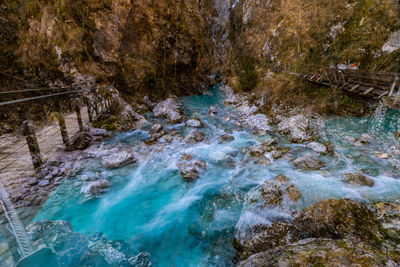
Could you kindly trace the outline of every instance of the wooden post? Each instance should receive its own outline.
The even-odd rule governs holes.
[[[61,107],[59,101],[56,102],[57,107],[57,111],[56,116],[59,123],[60,130],[63,142],[67,150],[69,150],[71,147],[69,139],[65,122],[64,117],[63,118]]]
[[[75,110],[76,114],[79,127],[80,131],[84,130],[83,129],[83,125],[81,111],[79,105],[76,103],[74,107],[75,107]]]
[[[33,167],[36,169],[40,168],[40,167],[43,163],[39,147],[36,136],[34,130],[34,128],[30,125],[29,120],[27,120],[27,119],[23,121],[22,126],[23,135],[25,136],[28,147],[31,155]]]
[[[89,121],[90,122],[94,121],[93,120],[93,115],[91,107],[88,101],[87,103],[87,110]]]

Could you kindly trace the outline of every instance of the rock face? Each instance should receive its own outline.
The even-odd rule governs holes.
[[[200,173],[205,170],[207,167],[207,163],[197,158],[195,159],[190,155],[185,153],[176,164],[179,170],[181,177],[186,180],[191,181],[196,179],[200,177]]]
[[[307,147],[312,150],[318,153],[326,153],[328,151],[326,146],[323,144],[316,142],[311,142],[307,144]]]
[[[280,122],[277,127],[278,127],[278,131],[283,132],[281,133],[289,134],[291,138],[291,141],[297,143],[302,143],[308,140],[311,137],[308,135],[309,123],[309,119],[305,116],[301,114],[300,115],[296,115],[285,119]]]
[[[299,167],[306,170],[318,170],[324,167],[325,167],[325,163],[322,162],[322,161],[315,157],[311,155],[308,154],[304,156],[299,158],[298,158],[293,162],[295,166]]]
[[[130,244],[123,241],[111,241],[103,233],[91,234],[81,234],[73,231],[73,227],[70,223],[63,221],[57,221],[53,222],[47,221],[43,221],[30,224],[27,228],[27,232],[30,237],[32,242],[35,247],[45,246],[47,244],[51,244],[56,254],[58,263],[67,266],[122,266],[126,267],[131,266],[137,266],[150,267],[151,263],[147,252],[133,253],[134,249]]]
[[[238,266],[332,266],[352,266],[361,262],[361,266],[397,266],[400,262],[400,255],[396,250],[396,243],[400,241],[394,236],[389,237],[388,233],[377,219],[372,211],[359,202],[345,199],[338,200],[332,199],[325,201],[319,202],[299,212],[294,218],[292,222],[278,222],[270,226],[256,226],[251,229],[251,234],[242,240],[236,239],[234,243],[239,252],[238,257],[243,259]]]
[[[132,150],[128,149],[127,149],[120,151],[107,156],[103,157],[102,162],[103,166],[110,169],[113,169],[121,167],[132,164],[136,162],[136,159],[134,154]]]
[[[168,98],[168,99],[164,101],[157,104],[153,111],[155,116],[157,117],[166,118],[172,123],[176,123],[181,122],[182,118],[181,114],[180,113],[180,108],[174,98]]]
[[[192,130],[185,138],[185,142],[192,144],[204,141],[206,137],[205,134],[197,130]]]
[[[343,174],[343,180],[347,182],[348,183],[356,185],[368,186],[370,187],[374,186],[374,180],[360,173],[345,173],[347,174]]]

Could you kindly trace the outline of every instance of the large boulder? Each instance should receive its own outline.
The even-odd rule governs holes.
[[[90,129],[87,127],[82,131],[78,132],[76,136],[73,139],[71,143],[71,150],[83,150],[87,148],[91,145],[96,142],[98,142],[104,139],[112,136],[112,133],[109,132],[104,129]]]
[[[397,266],[400,262],[400,255],[396,247],[399,240],[395,235],[389,235],[375,216],[375,214],[364,205],[356,201],[345,199],[332,199],[319,202],[299,212],[294,218],[292,222],[278,222],[270,226],[256,226],[251,229],[249,235],[235,240],[235,246],[238,251],[238,259],[242,259],[238,266],[320,266],[355,266],[361,262],[363,266]],[[385,210],[386,205],[381,205],[378,209]],[[392,204],[388,212],[397,214],[399,212],[392,212]]]
[[[164,101],[157,104],[153,111],[155,116],[157,117],[161,117],[166,118],[172,123],[177,123],[182,121],[182,117],[180,113],[180,108],[178,104],[175,100],[174,98],[168,98],[168,99]]]
[[[298,158],[293,162],[295,166],[299,167],[306,170],[318,170],[324,167],[325,167],[325,163],[320,160],[312,155],[308,154],[306,155]]]
[[[287,118],[283,119],[278,125],[277,127],[278,131],[279,131],[285,134],[289,134],[291,138],[291,141],[297,143],[302,143],[310,139],[310,135],[308,134],[310,121],[309,120],[305,115],[300,114]]]
[[[368,186],[370,187],[374,186],[374,180],[360,173],[347,173],[342,175],[345,182],[356,185]]]
[[[264,132],[269,131],[271,130],[271,126],[268,124],[270,123],[267,117],[263,114],[257,114],[249,116],[248,116],[243,120],[242,125],[245,127],[257,132]]]
[[[130,149],[125,149],[120,151],[112,153],[111,155],[106,156],[102,158],[102,163],[104,167],[111,169],[113,169],[125,166],[132,164],[136,162],[136,158],[132,150]]]

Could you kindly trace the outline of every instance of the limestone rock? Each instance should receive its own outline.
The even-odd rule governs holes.
[[[281,188],[274,182],[270,180],[266,180],[261,186],[261,190],[262,194],[264,200],[267,205],[281,205],[283,201],[283,194]]]
[[[195,159],[190,155],[185,153],[176,164],[179,170],[180,174],[183,179],[191,181],[196,179],[200,177],[200,172],[206,169],[207,167],[207,163],[197,158]]]
[[[168,99],[164,101],[157,104],[153,111],[155,116],[158,117],[162,117],[166,118],[172,123],[177,123],[181,121],[182,117],[180,113],[180,109],[178,104],[175,100],[174,98],[168,98]]]
[[[206,137],[205,134],[197,130],[191,130],[189,134],[185,137],[185,142],[189,143],[191,144],[200,142],[204,141]]]
[[[290,179],[286,176],[282,174],[277,176],[274,179],[277,181],[282,185],[286,185],[289,181]]]
[[[188,120],[185,122],[186,126],[200,128],[201,126],[201,122],[199,120],[195,119],[191,119],[189,120]]]
[[[325,167],[325,163],[322,162],[322,161],[315,157],[311,155],[307,154],[307,155],[298,158],[293,162],[295,166],[299,167],[306,170],[318,170],[324,167]]]
[[[323,144],[316,142],[311,142],[307,144],[307,147],[312,150],[318,153],[327,153],[328,150],[326,146]]]
[[[153,125],[150,130],[151,133],[157,133],[161,132],[161,131],[163,128],[161,124],[157,123]]]
[[[297,201],[302,197],[302,193],[301,192],[297,187],[292,184],[285,189],[285,194],[293,201]]]
[[[371,187],[374,186],[374,180],[360,173],[345,173],[347,174],[343,174],[343,179],[348,183],[358,185],[367,186]]]
[[[236,138],[233,136],[228,134],[224,134],[222,135],[221,135],[218,139],[220,143],[230,142],[234,140]]]
[[[110,186],[110,185],[109,181],[108,181],[104,179],[96,181],[95,181],[90,184],[89,192],[94,195],[98,195],[105,192],[105,190],[109,188]]]
[[[310,137],[308,134],[309,122],[310,124],[309,119],[305,116],[301,114],[287,118],[283,119],[278,125],[278,131],[279,131],[285,134],[289,134],[292,142],[301,143],[307,141]]]
[[[242,124],[245,127],[250,129],[254,131],[261,131],[266,132],[271,130],[271,126],[268,124],[270,123],[267,117],[263,114],[254,114],[256,115],[247,116],[244,120]]]
[[[132,150],[128,149],[124,149],[126,150],[119,151],[107,156],[103,157],[102,159],[102,163],[104,167],[111,169],[113,169],[121,167],[132,164],[136,162],[136,158]]]
[[[49,180],[42,180],[38,182],[38,186],[40,187],[44,187],[49,185],[50,184]]]

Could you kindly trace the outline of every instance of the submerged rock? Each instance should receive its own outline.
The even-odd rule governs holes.
[[[211,106],[209,109],[209,114],[212,115],[216,115],[217,114],[217,110],[215,106]]]
[[[150,259],[150,254],[147,252],[142,252],[140,253],[134,257],[128,259],[129,264],[134,267],[152,267],[152,263]]]
[[[235,137],[231,135],[227,134],[222,134],[224,135],[219,136],[218,141],[219,139],[219,143],[231,142],[232,141],[236,138]]]
[[[174,98],[168,98],[168,99],[164,101],[157,104],[153,111],[155,116],[158,117],[162,117],[166,118],[172,123],[176,123],[181,122],[182,118],[181,114],[180,113],[180,108],[178,104],[175,100]]]
[[[299,167],[306,170],[318,170],[324,167],[325,167],[325,163],[320,160],[317,158],[311,155],[307,154],[307,155],[298,158],[293,162],[295,166]]]
[[[125,150],[119,151],[107,156],[103,157],[102,162],[103,166],[110,169],[113,169],[121,167],[132,164],[136,162],[136,158],[132,150],[126,149]]]
[[[374,186],[374,180],[360,173],[345,173],[347,174],[343,174],[343,179],[348,183],[358,185],[367,186],[371,187]]]
[[[108,181],[104,179],[96,181],[95,181],[90,184],[90,188],[89,189],[90,193],[94,195],[98,195],[104,193],[110,186],[110,185],[109,181]]]
[[[141,254],[131,253],[135,250],[127,243],[123,241],[111,241],[103,233],[89,234],[81,234],[73,231],[72,224],[64,221],[57,221],[53,222],[47,221],[41,221],[28,225],[27,232],[32,242],[35,247],[44,247],[51,243],[52,249],[56,254],[58,263],[63,266],[132,266],[129,260],[137,259],[137,266],[151,266],[150,262],[145,260],[147,254]],[[147,262],[147,265],[141,265],[139,264]]]
[[[370,144],[373,138],[369,134],[365,134],[365,133],[360,136],[360,137],[355,139],[355,143],[357,146],[357,143],[364,144]]]
[[[190,144],[196,143],[204,141],[206,137],[205,134],[197,130],[191,130],[189,134],[185,137],[185,142],[189,143]]]
[[[278,131],[279,131],[285,134],[289,134],[291,138],[291,141],[297,143],[302,143],[308,140],[311,137],[308,135],[309,123],[309,119],[305,116],[301,114],[287,118],[283,119],[278,125]]]
[[[311,142],[307,144],[307,147],[312,150],[318,153],[327,153],[328,150],[326,146],[323,144],[316,142]]]

